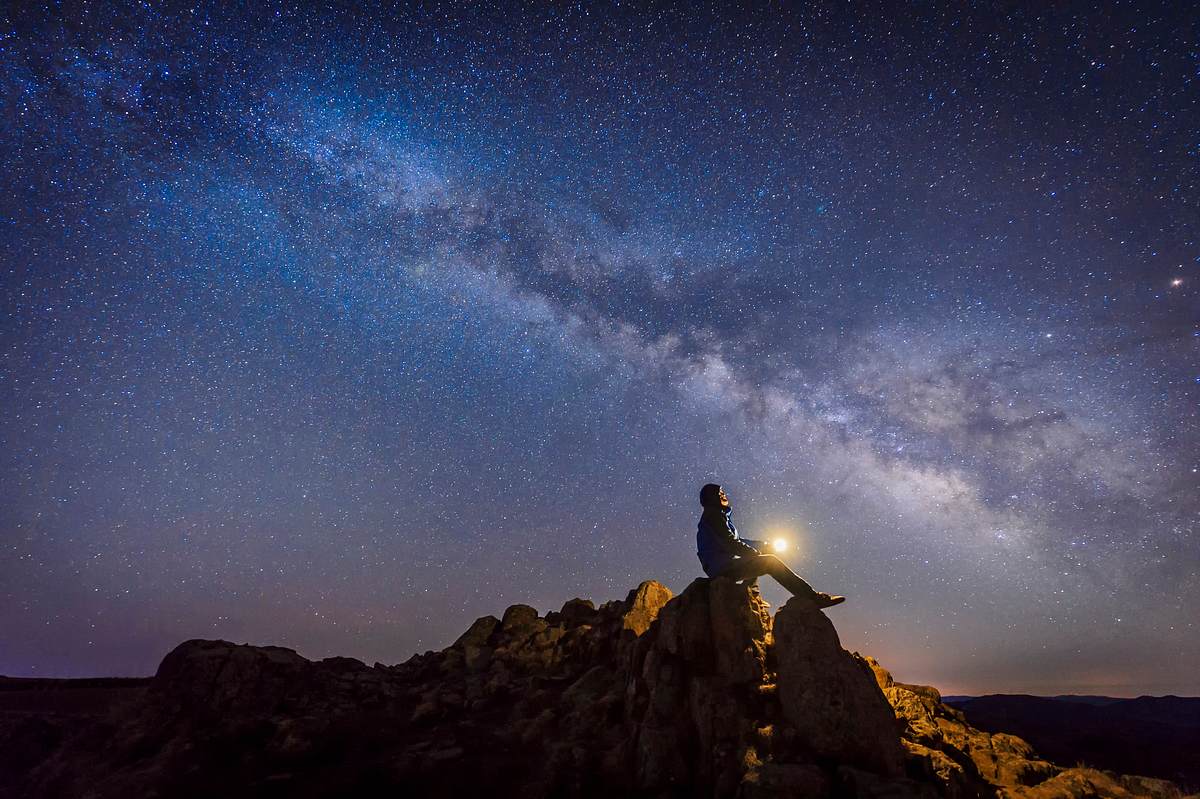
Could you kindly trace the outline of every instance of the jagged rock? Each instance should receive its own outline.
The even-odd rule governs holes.
[[[978,775],[975,770],[967,771],[964,766],[940,750],[930,748],[906,739],[901,742],[905,749],[908,762],[908,774],[923,782],[929,782],[941,785],[941,793],[952,799],[957,799],[979,795],[978,784]]]
[[[623,610],[622,627],[638,635],[642,635],[656,618],[659,612],[672,597],[670,590],[656,581],[649,580],[643,582],[628,595]]]
[[[827,772],[817,765],[769,763],[750,769],[741,787],[741,796],[745,799],[803,799],[829,796],[834,786]]]
[[[511,637],[517,637],[533,633],[539,629],[539,615],[537,610],[527,605],[517,604],[511,606],[505,610],[501,622],[502,632]]]
[[[185,642],[166,656],[150,685],[104,715],[70,724],[57,717],[0,718],[0,794],[41,799],[60,796],[317,797],[356,795],[576,797],[589,796],[703,796],[748,799],[863,797],[971,798],[1176,796],[1170,783],[1056,767],[1038,758],[1021,738],[975,730],[930,687],[900,684],[879,664],[843,650],[827,616],[794,599],[773,618],[753,583],[698,579],[677,596],[653,580],[600,607],[576,598],[543,618],[527,604],[510,606],[500,618],[482,616],[446,650],[415,655],[402,665],[369,667],[348,657],[311,662],[289,649],[197,640]]]
[[[565,603],[559,613],[562,623],[570,627],[591,623],[599,616],[594,605],[590,600],[576,598],[570,600]]]
[[[767,669],[767,653],[772,641],[772,621],[767,604],[762,599],[756,587],[746,587],[725,579],[714,580],[707,586],[710,605],[712,639],[710,649],[714,656],[714,670],[732,683],[762,683]]]
[[[719,794],[732,794],[743,779],[745,768],[739,763],[757,728],[753,714],[761,709],[759,688],[765,681],[770,618],[756,588],[738,585],[729,580],[699,580],[677,597],[667,602],[635,652],[631,670],[629,717],[635,728],[636,753],[635,771],[639,784],[650,790],[675,790],[688,786],[716,785]]]
[[[1003,790],[1004,799],[1131,799],[1135,797],[1150,797],[1154,799],[1181,799],[1181,793],[1177,787],[1168,781],[1143,777],[1115,775],[1093,769],[1076,768],[1065,770],[1035,786]]]
[[[499,620],[489,615],[478,619],[452,644],[452,648],[461,650],[464,664],[466,668],[475,671],[485,668],[491,657],[493,649],[488,643],[492,635],[500,624]]]
[[[485,646],[500,622],[493,616],[488,615],[477,619],[451,646],[462,648],[468,646]]]
[[[882,775],[843,765],[836,771],[841,794],[862,799],[937,799],[940,791],[933,785],[910,779]]]
[[[806,746],[819,757],[829,758],[893,778],[902,774],[904,756],[893,711],[877,685],[875,675],[865,659],[842,649],[836,632],[828,618],[810,603],[794,597],[777,614],[775,620],[775,646],[783,713],[800,734]]]
[[[1061,770],[1034,755],[1031,745],[1016,736],[983,732],[967,725],[961,713],[941,702],[939,693],[932,687],[896,683],[889,672],[874,661],[867,661],[901,724],[911,772],[933,774],[945,784],[947,794],[953,796],[972,795],[971,785],[981,781],[989,785],[1014,788],[1039,784],[1056,775]]]
[[[152,690],[160,696],[184,706],[215,713],[235,708],[241,710],[252,709],[258,712],[269,712],[287,695],[303,687],[305,670],[312,664],[293,650],[280,647],[256,647],[228,642],[194,639],[180,644],[163,659],[155,675]]]

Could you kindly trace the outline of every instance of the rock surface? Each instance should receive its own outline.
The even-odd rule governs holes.
[[[599,607],[579,598],[544,616],[524,604],[479,619],[451,646],[392,667],[336,657],[313,662],[288,649],[193,639],[167,654],[150,685],[103,714],[83,717],[0,715],[0,795],[39,797],[359,796],[686,797],[1030,797],[1178,797],[1170,783],[1055,766],[1036,757],[1024,740],[972,729],[932,688],[898,683],[875,661],[844,651],[828,617],[797,599],[788,602],[773,618],[755,587],[699,578],[677,597],[659,583],[647,580],[623,599]]]

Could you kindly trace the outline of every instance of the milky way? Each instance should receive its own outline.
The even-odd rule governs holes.
[[[196,636],[292,646],[310,658],[339,654],[392,663],[449,643],[477,617],[521,601],[549,611],[575,595],[606,601],[653,577],[679,591],[701,572],[694,552],[699,486],[717,480],[729,490],[743,535],[786,534],[796,545],[786,559],[819,589],[850,596],[833,616],[846,646],[877,656],[903,679],[958,692],[1200,693],[1200,474],[1200,60],[1197,17],[1184,5],[972,11],[837,4],[753,15],[595,5],[487,12],[440,7],[354,9],[74,5],[13,10],[0,28],[0,642],[0,674],[65,676],[150,673],[173,644]],[[765,577],[764,594],[776,606],[787,597]]]

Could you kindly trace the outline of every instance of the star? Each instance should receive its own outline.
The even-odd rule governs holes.
[[[1185,37],[1192,9],[1178,2],[1143,20],[1133,10],[1072,20],[1052,3],[1009,14],[965,3],[953,14],[837,14],[817,3],[726,16],[685,4],[612,4],[583,14],[525,3],[488,15],[458,4],[263,11],[260,4],[207,4],[177,16],[143,2],[116,16],[94,3],[16,3],[0,47],[0,76],[15,113],[4,116],[0,254],[0,674],[152,674],[170,641],[194,632],[389,663],[452,641],[475,619],[520,601],[554,609],[576,595],[602,603],[653,577],[680,591],[699,575],[694,550],[700,485],[721,482],[737,497],[738,526],[754,541],[803,518],[804,579],[854,596],[838,634],[854,649],[872,629],[933,629],[928,641],[896,632],[871,652],[909,679],[969,693],[1012,689],[1094,694],[1104,686],[1063,685],[1064,675],[1110,674],[1144,692],[1200,693],[1200,675],[1175,666],[1200,659],[1200,637],[1185,635],[1200,609],[1188,536],[1200,511],[1193,442],[1200,440],[1190,283],[1200,185],[1193,181],[1194,58]],[[1104,43],[1146,59],[1081,56],[1081,44]],[[1045,608],[1065,605],[1073,624],[1043,623]],[[1077,81],[1092,57],[1104,80]],[[763,579],[771,603],[787,599]]]

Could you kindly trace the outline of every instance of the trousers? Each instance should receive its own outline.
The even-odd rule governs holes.
[[[776,556],[771,554],[759,554],[761,555],[739,556],[726,568],[714,577],[727,577],[736,580],[744,580],[768,574],[793,595],[813,600],[816,593],[807,582],[794,572]]]

